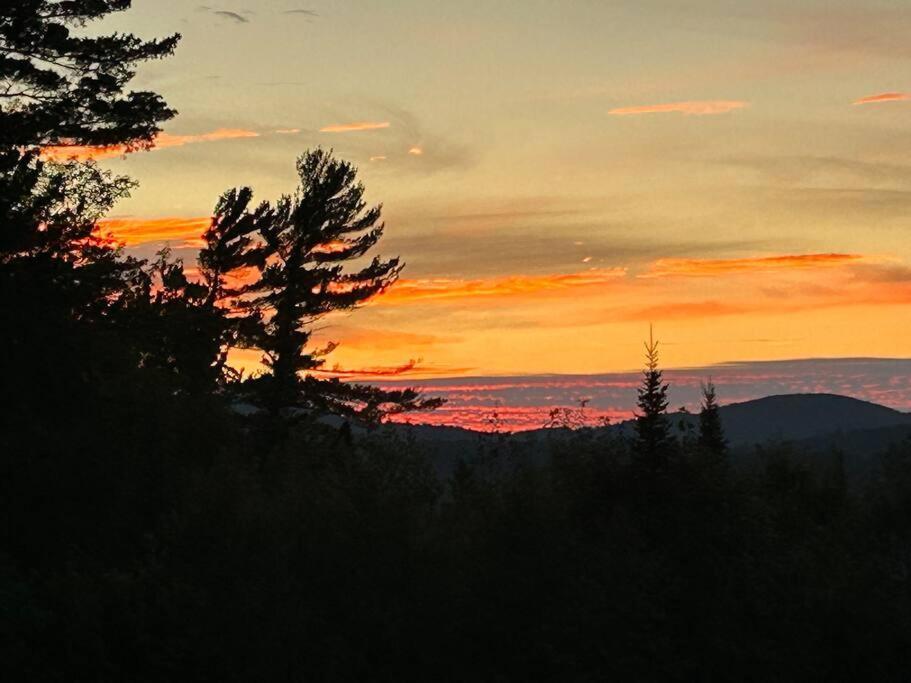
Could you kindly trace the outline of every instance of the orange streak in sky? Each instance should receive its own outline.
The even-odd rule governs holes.
[[[115,218],[102,220],[99,224],[102,233],[110,233],[115,240],[129,246],[158,241],[182,240],[190,246],[202,246],[201,236],[209,226],[212,219],[208,217],[165,217],[152,219],[146,218]]]
[[[887,92],[861,98],[852,103],[855,105],[860,105],[911,100],[911,93],[893,92]]]
[[[579,287],[603,286],[614,283],[624,277],[626,268],[612,268],[586,271],[579,273],[542,275],[538,276],[509,276],[497,278],[472,280],[444,279],[399,280],[381,298],[382,303],[408,303],[416,301],[450,299],[465,299],[485,297],[498,297],[549,292]]]
[[[731,111],[748,107],[750,103],[743,101],[731,101],[722,100],[718,101],[693,101],[651,105],[644,105],[616,108],[609,111],[608,115],[623,116],[660,113],[681,113],[685,115],[714,115],[727,113]]]
[[[440,343],[453,340],[451,336],[445,338],[437,335],[406,332],[391,329],[361,328],[345,328],[338,340],[345,349],[378,350],[383,350],[434,346]],[[319,335],[321,339],[334,339],[332,331],[328,331]]]
[[[389,128],[391,124],[388,122],[355,122],[344,124],[334,124],[323,127],[318,131],[324,133],[335,133],[354,132],[384,129]]]
[[[259,137],[259,133],[250,130],[222,128],[211,132],[195,135],[174,135],[166,133],[162,133],[157,136],[152,146],[151,150],[183,146],[189,144],[233,139]],[[46,147],[42,151],[42,157],[54,161],[62,161],[73,158],[79,160],[115,158],[124,156],[127,152],[126,147],[121,145],[105,147],[67,146]]]
[[[701,301],[699,302],[674,302],[646,307],[626,314],[621,317],[625,320],[650,321],[660,321],[733,315],[750,312],[755,312],[756,309],[732,304],[728,304],[716,301]]]
[[[911,283],[874,283],[860,283],[852,287],[848,283],[830,291],[795,300],[752,299],[742,303],[726,303],[714,300],[700,301],[673,301],[617,313],[617,318],[628,321],[661,321],[695,319],[747,314],[766,315],[791,314],[820,311],[824,309],[858,307],[906,305],[911,303]]]
[[[312,250],[314,253],[325,254],[339,253],[351,245],[347,242],[339,240],[331,240],[322,244],[315,246]]]
[[[640,276],[644,278],[674,276],[710,276],[743,272],[789,269],[803,269],[843,265],[863,260],[863,256],[855,254],[821,253],[819,254],[787,255],[726,259],[660,259],[652,263],[647,273]]]

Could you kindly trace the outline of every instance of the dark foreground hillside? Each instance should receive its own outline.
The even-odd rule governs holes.
[[[304,421],[292,427],[268,418],[240,418],[214,399],[192,400],[160,394],[149,382],[105,386],[45,415],[20,411],[4,424],[0,572],[0,659],[7,681],[307,680],[446,681],[745,680],[907,680],[911,666],[911,443],[878,455],[868,484],[854,492],[845,485],[844,459],[830,454],[809,468],[787,447],[764,448],[748,472],[704,456],[692,444],[680,446],[662,472],[641,469],[631,459],[627,440],[613,432],[576,432],[551,443],[546,458],[525,458],[521,446],[499,437],[465,446],[464,462],[443,482],[428,465],[434,454],[396,430],[381,429],[360,435]]]

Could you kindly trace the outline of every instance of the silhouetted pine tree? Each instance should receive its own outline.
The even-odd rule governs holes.
[[[92,164],[44,164],[38,157],[38,147],[121,146],[128,150],[149,146],[160,129],[158,124],[176,115],[156,93],[126,90],[139,62],[171,55],[180,36],[145,41],[126,33],[91,35],[83,30],[87,23],[130,8],[130,0],[22,0],[0,4],[0,224],[0,262],[10,277],[16,272],[18,281],[6,281],[6,286],[20,288],[27,275],[53,289],[68,286],[97,306],[111,303],[111,288],[136,274],[137,261],[123,260],[113,246],[95,235],[97,220],[133,185],[126,179],[99,170]]]
[[[724,434],[717,403],[715,385],[710,381],[702,385],[703,400],[699,418],[699,427],[698,446],[705,454],[720,458],[724,456],[727,450],[727,445]]]
[[[125,91],[138,63],[172,53],[179,36],[145,42],[130,34],[91,35],[82,29],[89,22],[129,8],[130,0],[21,0],[0,4],[0,226],[0,328],[14,329],[26,348],[36,339],[54,339],[46,327],[88,318],[112,322],[114,312],[129,301],[144,278],[139,260],[124,258],[112,244],[97,235],[97,220],[133,186],[128,179],[114,176],[89,163],[46,164],[39,159],[38,148],[49,146],[97,146],[120,145],[129,150],[149,145],[159,130],[158,124],[175,115],[156,93]]]
[[[132,187],[127,179],[99,171],[91,164],[44,164],[38,159],[37,148],[49,146],[122,146],[133,149],[149,145],[159,131],[158,124],[175,116],[156,93],[125,90],[139,62],[171,55],[180,36],[148,41],[123,33],[89,37],[82,29],[89,22],[129,8],[130,0],[21,0],[0,4],[0,223],[0,261],[6,266],[20,258],[36,262],[50,259],[76,267],[100,261],[110,267],[117,259],[112,246],[93,236],[98,218]],[[89,273],[81,273],[78,281],[83,289],[90,287]],[[52,273],[58,283],[63,280],[65,267]],[[47,275],[56,269],[43,263]]]
[[[658,367],[658,343],[654,338],[650,327],[650,339],[645,345],[646,353],[646,367],[638,394],[636,421],[636,436],[633,446],[634,455],[639,465],[650,471],[660,470],[666,466],[672,444],[672,439],[666,413],[668,402],[667,396],[668,384],[663,382],[662,372]]]
[[[274,207],[264,203],[252,212],[248,211],[252,196],[248,188],[229,192],[222,197],[200,261],[214,301],[234,298],[234,309],[242,314],[238,329],[238,344],[261,349],[271,373],[253,383],[266,407],[275,414],[289,408],[315,409],[376,419],[390,413],[436,407],[440,402],[434,399],[423,400],[413,389],[391,392],[372,387],[319,378],[307,373],[321,369],[333,344],[324,349],[308,349],[312,323],[328,313],[353,308],[385,290],[396,280],[403,266],[397,258],[386,260],[375,258],[351,272],[343,264],[361,258],[377,243],[383,232],[380,206],[368,207],[363,197],[365,187],[356,181],[356,170],[350,163],[334,158],[329,152],[319,149],[303,154],[296,165],[301,184],[294,195],[281,198]],[[244,285],[230,287],[231,273],[251,264],[259,268],[259,279]]]
[[[82,30],[87,23],[130,8],[131,0],[16,0],[0,6],[0,82],[4,86],[0,100],[0,146],[19,148],[84,145],[142,147],[150,144],[159,129],[159,123],[176,115],[156,93],[126,90],[139,62],[168,56],[173,52],[179,39],[178,34],[159,40],[144,41],[127,32],[93,36]]]

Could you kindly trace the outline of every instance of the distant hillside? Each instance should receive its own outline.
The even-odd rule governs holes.
[[[803,440],[834,433],[845,433],[860,430],[875,430],[903,425],[911,425],[911,415],[880,405],[848,397],[830,394],[795,394],[768,397],[721,407],[720,412],[727,437],[733,445],[751,445],[772,439],[791,441]]]
[[[719,410],[728,442],[735,447],[751,446],[771,441],[805,441],[829,435],[860,431],[871,431],[911,426],[911,415],[884,406],[853,398],[831,394],[792,394],[772,396],[723,406]],[[683,413],[670,413],[669,418],[674,426],[681,422],[697,427],[698,415]],[[630,420],[612,427],[624,434],[631,434],[634,427],[634,421]]]
[[[791,442],[798,451],[827,450],[836,445],[847,453],[867,454],[882,450],[890,444],[911,437],[911,415],[870,402],[833,394],[794,394],[773,396],[722,406],[720,412],[726,435],[731,446],[736,450],[743,451],[770,441]],[[484,443],[494,439],[501,439],[506,447],[521,444],[524,457],[546,457],[549,440],[567,438],[569,431],[557,429],[543,429],[508,435],[495,435],[458,428],[421,425],[400,425],[394,428],[407,433],[426,449],[439,475],[448,476],[460,458],[471,460],[478,454]],[[698,415],[673,413],[668,416],[675,428],[681,422],[697,428]],[[620,434],[632,434],[634,422],[629,421],[603,428]]]

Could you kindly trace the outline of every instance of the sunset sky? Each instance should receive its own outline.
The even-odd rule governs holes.
[[[643,338],[654,323],[666,367],[809,357],[906,357],[911,346],[911,161],[911,17],[906,0],[851,2],[705,0],[432,2],[425,0],[224,2],[204,7],[175,0],[137,0],[132,11],[98,25],[96,30],[124,29],[149,37],[180,31],[184,37],[175,57],[145,66],[135,84],[159,91],[180,113],[152,151],[119,158],[115,149],[102,163],[141,181],[132,198],[117,205],[109,228],[139,254],[150,254],[166,240],[191,266],[198,238],[221,191],[250,184],[259,199],[273,199],[295,187],[294,160],[307,147],[325,146],[357,164],[371,201],[384,203],[387,231],[378,251],[407,261],[402,281],[386,295],[353,313],[326,319],[317,335],[342,343],[331,361],[343,368],[387,368],[418,358],[424,376],[616,372],[640,367]]]

